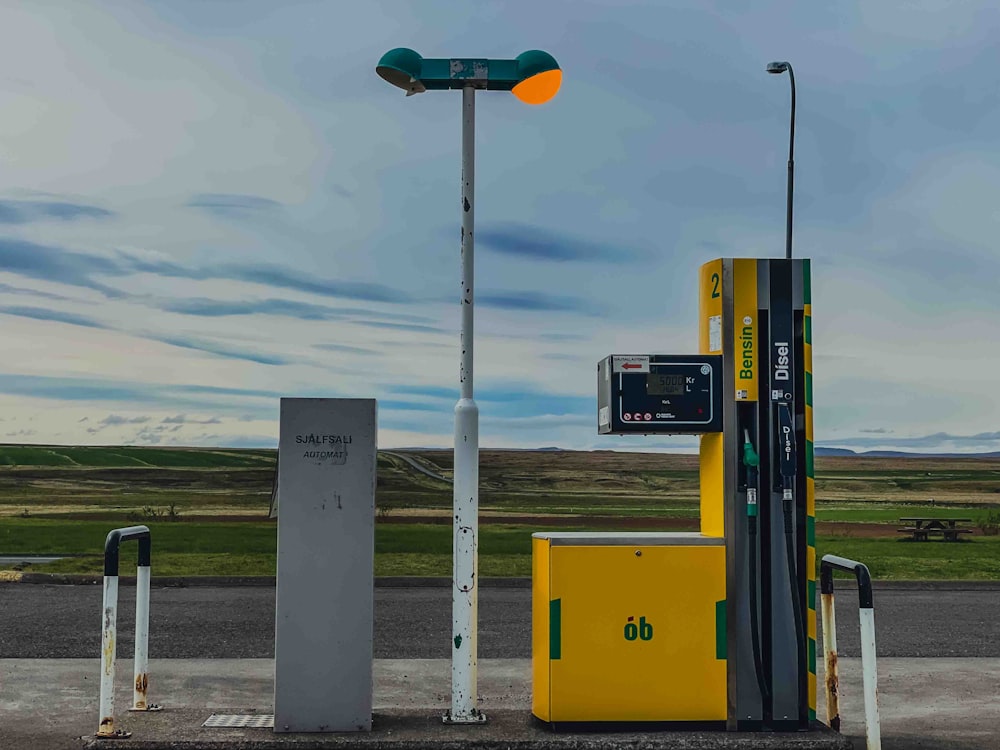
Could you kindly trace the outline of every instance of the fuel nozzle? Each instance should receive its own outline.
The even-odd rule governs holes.
[[[747,516],[754,518],[757,516],[757,468],[759,465],[759,456],[755,450],[751,441],[748,429],[744,429],[743,463],[746,468],[747,502]]]
[[[782,494],[783,508],[785,517],[786,533],[790,532],[792,510],[794,505],[794,498],[793,489],[796,470],[796,455],[794,426],[790,407],[788,403],[782,402],[778,405],[779,445],[780,454],[779,463],[779,472],[782,478]]]

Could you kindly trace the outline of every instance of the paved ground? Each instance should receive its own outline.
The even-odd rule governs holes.
[[[886,750],[993,750],[1000,746],[1000,659],[882,659],[879,664],[883,745]],[[262,742],[274,736],[267,729],[236,733],[199,727],[211,713],[268,713],[272,710],[273,664],[271,660],[153,660],[150,672],[150,697],[166,706],[161,714],[131,715],[123,711],[131,696],[128,680],[132,665],[125,659],[119,661],[118,724],[133,730],[133,742],[112,742],[113,747],[134,747],[153,741],[194,743],[209,748],[212,741],[239,737]],[[449,705],[450,677],[448,660],[376,660],[375,710],[377,723],[389,716],[408,716],[418,718],[417,736],[437,741],[461,739],[549,742],[558,738],[528,726],[526,714],[530,707],[530,664],[529,660],[481,660],[479,696],[483,707],[495,720],[490,728],[442,728],[437,717]],[[0,725],[0,748],[60,750],[80,749],[82,736],[94,733],[97,721],[97,659],[1,660],[0,705],[5,720]],[[843,731],[863,748],[863,710],[858,659],[841,661]],[[755,734],[744,748],[788,747],[797,745],[767,743],[768,737]],[[596,735],[608,749],[635,735]],[[399,735],[415,729],[406,723],[389,726]],[[821,696],[820,715],[825,715]]]
[[[274,589],[270,587],[193,587],[189,588],[154,588],[151,594],[150,655],[161,658],[273,658]],[[889,657],[1000,657],[1000,588],[999,584],[966,589],[960,585],[927,589],[876,587],[875,602],[879,656]],[[95,656],[99,650],[101,587],[0,584],[0,658],[75,658]],[[450,658],[450,589],[437,587],[376,588],[375,658]],[[530,656],[530,588],[482,588],[480,596],[480,658],[526,658]],[[858,656],[857,596],[845,591],[837,595],[838,645],[842,656]],[[134,608],[134,587],[122,586],[119,616],[121,656],[130,655]]]
[[[997,750],[1000,746],[1000,586],[880,586],[875,589],[884,749],[891,750]],[[218,587],[154,588],[152,595],[151,652],[151,700],[166,703],[168,710],[155,716],[126,714],[134,587],[123,587],[120,617],[119,722],[133,727],[135,741],[114,746],[144,747],[200,747],[217,735],[198,727],[213,710],[270,712],[272,704],[273,587]],[[449,588],[378,588],[376,592],[376,711],[382,711],[385,747],[404,748],[403,740],[431,737],[436,744],[477,739],[482,750],[512,744],[569,748],[526,723],[530,691],[530,589],[483,587],[480,608],[480,699],[497,719],[483,735],[448,735],[433,718],[448,703]],[[100,586],[0,585],[0,748],[59,750],[82,747],[81,736],[93,733],[97,719]],[[856,598],[846,589],[837,598],[841,663],[843,729],[861,749],[864,728],[857,654]],[[604,747],[640,747],[642,736],[601,736]],[[265,730],[254,730],[243,747],[263,747],[274,736]],[[591,736],[573,746],[579,750],[596,744]],[[743,747],[763,747],[760,734]]]

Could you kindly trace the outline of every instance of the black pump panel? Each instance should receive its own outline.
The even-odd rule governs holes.
[[[598,362],[598,434],[698,434],[722,431],[722,355],[611,355]]]

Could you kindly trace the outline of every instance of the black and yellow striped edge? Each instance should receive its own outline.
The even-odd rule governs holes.
[[[815,598],[816,594],[815,508],[815,485],[813,423],[812,323],[811,316],[811,261],[804,258],[802,275],[804,314],[803,328],[806,413],[806,452],[805,456],[807,493],[806,522],[807,563],[808,677],[809,720],[816,720],[817,681],[816,672],[817,641]]]

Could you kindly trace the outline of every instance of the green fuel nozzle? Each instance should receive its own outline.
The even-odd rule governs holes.
[[[752,444],[750,439],[749,430],[745,428],[744,433],[745,440],[744,444],[743,461],[747,471],[747,514],[750,518],[755,519],[757,515],[757,495],[756,480],[757,468],[759,465],[759,457]],[[755,528],[753,524],[751,526],[751,533],[755,533]]]
[[[751,468],[755,468],[759,466],[759,457],[750,440],[749,431],[750,430],[744,429],[745,439],[743,450],[743,462],[746,467]]]

